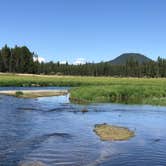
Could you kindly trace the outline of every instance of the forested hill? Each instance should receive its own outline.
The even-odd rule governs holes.
[[[20,47],[18,46],[11,48],[6,45],[0,50],[0,72],[19,73],[45,74],[65,75],[69,75],[92,76],[105,76],[128,77],[166,77],[166,59],[158,58],[157,61],[153,61],[146,57],[140,54],[135,55],[134,57],[138,57],[138,59],[133,59],[133,53],[132,56],[124,54],[114,60],[114,63],[107,62],[95,63],[89,63],[77,65],[71,64],[65,63],[67,64],[61,64],[58,62],[49,62],[41,63],[37,60],[33,60],[38,58],[38,56],[32,52],[25,46]],[[121,63],[118,64],[119,58]]]
[[[141,54],[137,53],[125,53],[121,55],[110,61],[108,61],[112,64],[117,65],[123,65],[127,63],[128,60],[129,62],[132,58],[133,61],[137,61],[139,64],[146,63],[152,61],[151,59]]]

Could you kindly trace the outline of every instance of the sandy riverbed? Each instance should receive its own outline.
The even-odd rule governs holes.
[[[0,94],[3,95],[7,95],[19,97],[24,98],[34,98],[41,97],[56,96],[64,95],[68,94],[68,90],[20,90],[22,91],[14,90],[8,90],[4,91],[0,91]]]

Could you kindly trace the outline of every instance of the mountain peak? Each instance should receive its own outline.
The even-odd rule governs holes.
[[[126,53],[122,54],[114,59],[108,62],[112,63],[110,64],[121,65],[126,64],[127,61],[131,59],[136,60],[134,61],[138,61],[138,63],[143,64],[141,63],[152,61],[151,59],[142,54],[138,53]]]

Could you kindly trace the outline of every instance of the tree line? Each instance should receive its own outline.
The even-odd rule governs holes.
[[[151,61],[144,63],[140,63],[132,58],[128,59],[125,64],[121,65],[116,65],[109,62],[93,63],[89,63],[77,65],[71,64],[65,63],[67,64],[61,64],[58,62],[41,62],[41,64],[38,60],[38,55],[33,52],[32,52],[25,46],[21,46],[23,47],[16,46],[13,48],[11,48],[6,45],[0,49],[0,72],[20,73],[41,74],[48,74],[65,75],[69,75],[92,76],[106,76],[129,77],[166,77],[166,59],[160,58],[160,57],[155,61]]]

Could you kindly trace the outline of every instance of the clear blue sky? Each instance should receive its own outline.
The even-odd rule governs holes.
[[[157,56],[166,57],[166,0],[0,0],[0,47],[7,43],[9,46],[20,45],[27,45],[32,51],[37,52],[39,56],[43,57],[48,60],[59,61],[65,60],[72,62],[78,58],[84,58],[88,61],[93,61],[97,62],[102,60],[106,61],[114,58],[124,52],[137,52],[142,53],[156,60]]]

